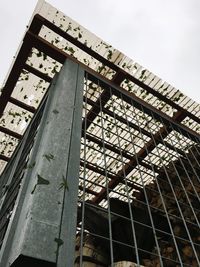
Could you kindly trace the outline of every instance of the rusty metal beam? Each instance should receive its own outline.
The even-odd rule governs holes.
[[[147,142],[143,148],[126,164],[125,164],[124,168],[119,171],[114,179],[110,180],[108,184],[108,188],[109,190],[113,190],[124,178],[124,172],[126,176],[127,175],[149,154],[156,146],[157,145],[155,141],[156,140],[160,139],[160,135],[161,137],[162,135],[163,139],[168,135],[171,130],[165,126],[164,125],[157,133],[153,135],[151,140]],[[99,196],[95,196],[92,200],[93,203],[99,203],[106,197],[107,193],[107,188],[103,188],[98,195]],[[173,116],[173,119],[178,122],[179,122],[184,119],[186,115],[185,115],[180,111]]]
[[[166,103],[173,107],[179,111],[182,111],[187,116],[199,123],[200,123],[200,118],[197,117],[185,109],[181,107],[170,99],[153,89],[149,86],[145,84],[141,81],[134,77],[130,74],[123,70],[112,62],[107,59],[106,59],[90,48],[85,45],[62,30],[46,19],[41,16],[37,14],[33,19],[33,23],[37,22],[48,27],[50,29],[70,42],[81,49],[82,50],[87,53],[101,62],[106,66],[107,66],[112,69],[118,73],[120,73],[121,79],[121,80],[128,79],[148,92],[157,97]]]
[[[185,114],[184,115],[186,118],[187,116],[195,121],[200,124],[200,118],[195,116],[195,115],[191,113],[171,100],[149,86],[145,84],[141,81],[139,80],[127,73],[125,78],[128,79],[136,84],[145,90],[158,98],[177,110],[178,111],[180,111]]]
[[[88,134],[86,134],[86,138],[90,141],[91,141],[97,144],[101,147],[105,146],[104,147],[119,155],[120,155],[120,152],[125,158],[130,159],[134,158],[133,157],[132,155],[128,154],[125,150],[121,150],[121,151],[117,148],[111,144],[107,142],[104,141],[104,144],[102,140],[94,136],[92,136]],[[141,161],[140,160],[140,165],[141,165],[150,170],[153,168],[154,171],[158,173],[161,173],[160,168],[156,165],[152,164],[150,165],[145,162]],[[171,149],[171,150],[176,151],[177,149],[176,147],[176,149],[172,146],[166,142],[164,142],[165,146]],[[185,156],[185,153],[182,151],[178,149],[177,153],[178,152],[181,155]],[[155,140],[156,144],[163,143],[159,139]],[[82,136],[84,137],[84,132],[83,130]]]
[[[118,149],[117,147],[112,145],[112,144],[105,141],[103,141],[100,139],[90,134],[88,134],[84,135],[84,131],[82,131],[82,135],[84,138],[85,136],[87,140],[91,141],[96,144],[97,144],[101,147],[103,147],[103,146],[113,152],[119,155],[122,154],[123,156],[124,157],[128,159],[132,159],[132,155],[130,155],[127,151]]]
[[[105,173],[104,169],[98,166],[97,165],[87,161],[83,161],[81,158],[80,164],[82,167],[86,167],[86,168],[95,172],[99,174],[104,176],[105,174]],[[116,178],[115,174],[113,174],[109,172],[108,171],[108,176],[110,179],[114,179]]]
[[[113,84],[118,85],[125,79],[129,79],[149,92],[164,101],[178,110],[183,112],[185,116],[191,117],[191,118],[199,123],[200,123],[200,119],[195,116],[172,101],[142,82],[138,80],[134,77],[132,76],[128,73],[121,69],[113,63],[106,59],[101,56],[100,56],[99,60],[111,68],[116,71],[116,73],[113,79]],[[99,55],[91,49],[85,48],[85,45],[81,43],[76,39],[75,39],[68,34],[64,32],[53,24],[45,19],[38,15],[39,16],[36,15],[35,19],[37,20],[38,19],[43,21],[43,25],[45,25],[54,31],[59,34],[64,38],[70,41],[74,41],[72,43],[83,50],[84,51],[90,54],[94,52],[95,53],[91,55],[95,58],[98,59]],[[52,56],[61,63],[63,63],[63,57],[69,56],[68,55],[59,49],[52,45],[47,42],[47,44],[51,45],[58,53],[60,52],[64,56],[59,55],[55,56],[56,53],[53,53]],[[102,99],[106,100],[108,97],[107,93],[105,93],[105,99],[104,97],[104,93],[103,91]],[[45,49],[45,51],[41,50],[49,55],[49,53],[51,49]],[[39,47],[35,47],[38,48],[39,50]],[[95,113],[98,113],[98,109],[97,112]]]
[[[107,108],[105,107],[103,107],[102,110],[104,113],[112,117],[113,119],[115,116],[116,120],[117,120],[127,125],[127,120],[117,114],[116,113],[114,117],[114,113]],[[164,145],[170,149],[177,152],[181,155],[185,156],[185,153],[181,150],[179,148],[175,148],[167,142],[160,138],[160,140],[158,137],[158,139],[154,141],[158,144],[160,143]],[[136,125],[130,121],[129,122],[129,127],[134,129],[141,133],[150,138],[152,137],[151,133],[146,130],[145,129],[140,127]],[[92,105],[91,106],[95,105],[95,102],[89,99],[87,99],[88,104]],[[85,102],[85,98],[84,96],[84,100]],[[178,113],[181,114],[183,113]]]
[[[2,132],[13,137],[15,137],[15,138],[20,140],[21,138],[22,140],[22,135],[18,134],[18,133],[11,130],[7,128],[0,126],[0,132]]]
[[[149,137],[151,137],[151,134],[149,132],[144,129],[139,127],[131,122],[129,122],[129,126],[134,129],[140,132],[140,131],[145,135]],[[102,110],[104,113],[112,117],[114,117],[114,116],[113,112],[108,109],[109,108],[103,107]],[[115,113],[115,118],[119,121],[125,124],[127,124],[127,120],[122,117],[116,114]],[[91,105],[92,106],[96,105],[97,103],[89,99],[87,99],[87,103]],[[84,101],[86,101],[86,99],[84,96]],[[104,102],[103,98],[102,101],[103,102]],[[88,116],[87,119],[88,121]],[[94,113],[94,110],[93,111]]]
[[[42,38],[35,35],[28,31],[24,39],[25,41],[26,39],[26,38],[31,42],[33,46],[37,48],[41,51],[50,56],[61,63],[62,63],[65,61],[66,57],[70,57],[73,60],[77,62],[78,61],[74,58],[69,56],[65,53],[59,49],[50,44]],[[139,103],[141,103],[145,106],[149,107],[153,110],[154,110],[162,116],[160,117],[167,117],[168,119],[172,119],[171,118],[162,112],[157,110],[157,109],[150,106],[149,104],[137,97],[133,94],[126,91],[125,89],[121,88],[120,89],[125,92],[133,98]],[[111,84],[111,86],[115,86],[117,85],[113,82],[105,78],[98,74],[98,77],[100,77],[102,83],[102,81],[104,81],[103,83],[109,83],[108,85],[108,89]],[[96,72],[90,70],[90,73],[97,75]],[[185,112],[184,114],[184,118],[186,116]],[[188,127],[187,129],[190,131],[191,131]],[[119,80],[119,78],[115,78],[118,80]],[[84,67],[87,69],[90,69],[88,68]],[[118,76],[116,75],[116,77],[120,77]],[[82,65],[84,64],[79,64]],[[182,128],[184,127],[183,125]]]
[[[35,34],[39,34],[40,30],[41,30],[42,26],[43,25],[42,20],[36,19],[37,15],[36,14],[34,19],[33,17],[33,19],[30,26],[29,25],[29,30]]]
[[[0,160],[8,162],[10,159],[10,158],[5,156],[5,155],[0,154]]]
[[[184,125],[180,123],[183,120],[175,120],[174,117],[171,117],[159,110],[154,107],[138,97],[132,93],[120,87],[115,85],[109,80],[104,77],[100,78],[93,72],[88,72],[87,75],[91,81],[95,83],[100,85],[103,88],[108,90],[112,89],[113,94],[120,98],[122,97],[124,101],[131,105],[134,105],[134,107],[146,113],[150,116],[154,115],[155,119],[162,122],[163,123],[171,123],[174,128],[179,128],[184,135],[192,137],[190,138],[192,139],[199,140],[200,137],[198,133],[195,132],[191,129]],[[180,117],[186,118],[187,114],[186,114],[180,110],[174,114],[179,114],[179,118]],[[176,116],[178,115],[173,115]]]
[[[52,78],[47,75],[48,74],[43,73],[35,68],[25,63],[23,67],[24,67],[24,69],[38,77],[49,83],[51,83],[52,79]]]
[[[29,31],[28,30],[24,38],[24,42],[31,42],[32,46],[33,49],[33,47],[35,48],[42,52],[51,57],[60,63],[63,64],[68,55],[60,49],[54,46],[47,41],[45,40],[41,37]]]
[[[30,52],[31,48],[31,43],[29,42],[25,43],[27,44],[23,43],[18,55],[15,61],[11,70],[8,78],[2,91],[2,93],[0,97],[0,116],[2,115],[4,110],[11,95],[15,85],[19,77],[24,64]]]
[[[98,75],[99,78],[102,79],[105,77],[99,73],[98,73],[84,64],[80,62],[74,57],[70,55],[58,48],[41,37],[35,34],[30,31],[27,31],[24,38],[24,43],[29,42],[32,44],[32,48],[35,48],[62,64],[64,63],[67,58],[68,58],[76,63],[77,63],[87,71],[95,75],[95,74]],[[117,74],[113,77],[113,81],[119,81],[120,77],[121,74]],[[105,78],[105,81],[110,81],[110,80]],[[25,67],[30,68],[28,67],[24,64]]]
[[[82,128],[86,127],[87,130],[89,127],[93,122],[98,115],[100,111],[100,109],[102,105],[104,106],[110,98],[110,96],[107,91],[103,91],[103,92],[96,101],[95,103],[89,111],[87,115],[86,121],[85,123],[85,118],[82,123]],[[101,99],[103,99],[103,103],[101,103]]]
[[[84,137],[88,140],[94,142],[92,143],[98,144],[101,148],[104,147],[117,154],[117,155],[121,155],[127,159],[132,160],[133,156],[128,153],[125,150],[119,149],[115,146],[114,146],[110,143],[104,140],[105,141],[103,141],[95,136],[87,133],[85,136],[84,131],[83,129],[82,132],[82,137]],[[140,165],[141,165],[151,171],[158,172],[156,173],[161,174],[163,173],[161,169],[158,166],[151,163],[151,165],[150,165],[142,160],[144,159],[140,160]],[[166,142],[165,141],[165,145],[174,151],[175,151],[175,148]],[[181,155],[185,156],[185,154],[184,152],[180,150],[181,151],[176,151]],[[156,144],[159,144],[161,140],[157,139],[159,140],[155,140]]]
[[[25,37],[20,51],[14,64],[7,81],[2,92],[0,99],[0,114],[2,114],[4,109],[13,90],[15,84],[18,78],[27,58],[30,51],[33,46],[39,49],[42,47],[40,37],[36,38],[36,34],[38,34],[42,26],[45,25],[71,42],[84,51],[100,61],[117,72],[116,77],[120,74],[121,77],[120,80],[127,78],[129,79],[146,90],[159,98],[175,108],[182,111],[185,115],[200,123],[200,119],[195,116],[186,110],[180,107],[171,100],[165,97],[161,94],[130,75],[123,70],[122,70],[117,66],[113,63],[101,56],[90,48],[89,48],[68,34],[64,32],[56,26],[44,18],[39,15],[36,15],[33,20],[28,32]],[[54,56],[59,62],[63,62],[68,55],[56,48],[51,45],[50,43],[46,42],[46,45],[50,47],[49,50],[46,46],[42,51]],[[40,74],[35,72],[35,74],[42,78]],[[33,41],[36,41],[37,44],[35,46]],[[43,77],[44,79],[49,78]],[[28,70],[29,67],[26,66]],[[31,34],[31,38],[29,38]]]
[[[90,109],[87,115],[87,118],[86,129],[88,129],[92,122],[98,115],[101,110],[106,104],[109,100],[111,96],[109,91],[105,90],[104,90],[96,101],[93,105],[91,109],[91,111]],[[111,80],[113,84],[118,85],[120,85],[123,80],[123,77],[121,72],[119,70],[115,75],[112,80]],[[83,128],[85,124],[85,120],[84,118],[82,125]]]
[[[119,69],[117,66],[99,54],[76,39],[66,32],[65,32],[45,18],[38,14],[36,14],[33,20],[33,22],[37,21],[43,25],[47,27],[65,39],[70,42],[77,47],[102,63],[112,69],[116,71],[120,70]],[[30,30],[31,32],[31,29]]]
[[[35,69],[30,66],[26,65],[26,60],[33,46],[61,63],[63,63],[67,57],[71,58],[73,61],[77,61],[76,59],[65,53],[51,44],[46,41],[37,35],[41,29],[42,25],[45,25],[72,43],[110,68],[117,72],[113,80],[114,81],[109,81],[111,85],[119,85],[124,79],[128,79],[132,81],[136,84],[173,107],[180,111],[180,113],[184,118],[187,116],[200,123],[200,119],[186,110],[180,107],[175,103],[161,94],[130,75],[120,68],[80,42],[76,39],[64,32],[56,26],[44,18],[38,15],[36,15],[27,33],[24,38],[23,44],[14,64],[7,81],[2,92],[0,99],[0,114],[2,114],[9,99],[13,104],[24,106],[27,105],[21,102],[16,102],[19,101],[10,97],[14,87],[23,67],[27,70],[41,78],[50,82],[49,77]],[[80,63],[80,65],[83,65],[86,70],[90,70],[90,73],[95,73],[101,80],[102,78],[106,83],[108,80],[90,69],[84,65]],[[109,98],[109,93],[104,93],[107,95],[105,100],[104,95],[102,95],[102,103]],[[98,114],[100,108],[98,108],[94,113]],[[164,113],[160,112],[161,118]],[[143,105],[148,105],[145,101]],[[90,119],[92,121],[95,117]],[[157,136],[157,141],[159,138]]]
[[[99,193],[95,191],[94,191],[89,188],[85,187],[85,188],[82,187],[84,186],[79,185],[79,189],[83,191],[83,188],[85,191],[86,192],[93,195],[97,195]]]
[[[23,42],[20,49],[18,54],[14,62],[4,87],[2,91],[2,93],[0,97],[0,117],[1,117],[6,106],[13,91],[15,85],[19,77],[25,63],[28,57],[32,47],[30,40],[23,40]],[[39,34],[39,32],[42,26],[41,22],[33,19],[33,20],[30,26],[30,30],[35,34]]]
[[[101,174],[99,175],[105,176],[105,170],[100,168],[96,165],[89,162],[88,162],[81,160],[80,163],[81,166],[93,171],[96,173]],[[118,173],[117,175],[111,174],[109,171],[107,174],[107,178],[108,177],[111,179],[110,182],[115,181],[117,179],[119,179],[122,184],[124,184],[123,176],[119,177],[118,178]],[[139,190],[140,190],[140,187],[135,184],[131,183],[127,181],[127,185],[134,189]],[[98,197],[100,196],[98,195],[102,193],[100,192],[106,188],[102,188],[102,190],[95,196]],[[92,181],[91,182],[92,184]],[[93,203],[93,200],[92,201]]]
[[[9,102],[13,103],[13,104],[18,106],[19,107],[24,109],[32,113],[35,113],[36,110],[37,109],[32,106],[28,105],[21,101],[16,99],[17,98],[10,97],[9,100]]]

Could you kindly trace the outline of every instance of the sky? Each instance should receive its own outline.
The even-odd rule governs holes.
[[[49,0],[48,2],[67,15],[129,57],[164,80],[183,92],[194,100],[200,103],[200,16],[200,0],[125,0],[121,1],[111,0],[54,0]],[[0,9],[1,13],[0,20],[0,85],[2,85],[10,65],[24,34],[27,25],[35,7],[37,0],[19,0],[15,1],[7,0],[0,0]]]

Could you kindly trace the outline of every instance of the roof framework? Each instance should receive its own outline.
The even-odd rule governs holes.
[[[79,65],[84,72],[83,105],[82,110],[82,121],[79,176],[70,174],[70,187],[76,178],[79,189],[78,200],[75,204],[78,215],[76,234],[82,240],[79,250],[83,250],[85,234],[101,242],[104,246],[110,242],[110,258],[106,266],[117,259],[121,246],[126,248],[126,253],[134,256],[131,260],[137,262],[138,266],[148,266],[149,260],[153,265],[169,262],[174,266],[180,263],[185,266],[199,266],[199,228],[200,216],[199,205],[200,199],[199,195],[200,153],[199,145],[200,121],[200,106],[179,91],[95,36],[54,8],[45,2],[39,2],[8,76],[0,96],[0,136],[1,140],[0,159],[0,171],[2,175],[0,181],[1,210],[0,223],[0,246],[3,241],[19,190],[22,179],[26,180],[26,174],[38,163],[30,161],[30,152],[34,145],[48,94],[48,89],[55,76],[60,70],[67,58]],[[128,233],[128,237],[136,230],[145,229],[145,234],[138,234],[130,244],[118,238],[115,232],[115,225],[120,219]],[[146,232],[152,233],[151,240],[155,239],[155,244],[150,248],[146,248]],[[182,248],[190,248],[192,256],[184,255]],[[54,159],[54,154],[43,155],[44,159],[50,161]],[[81,254],[75,259],[83,263],[85,256]],[[173,247],[170,255],[166,254],[166,247]],[[142,218],[136,217],[139,210],[142,214]],[[60,111],[55,109],[53,112],[55,116]],[[182,235],[176,229],[181,226]],[[129,215],[125,214],[129,207]]]
[[[38,7],[24,37],[20,48],[4,86],[0,98],[0,111],[2,115],[0,123],[1,146],[0,158],[1,170],[5,167],[18,143],[22,138],[26,129],[44,96],[54,76],[60,69],[65,60],[69,58],[83,66],[86,71],[86,86],[84,98],[86,107],[82,113],[87,113],[86,118],[83,114],[82,134],[91,144],[92,150],[96,147],[97,156],[101,157],[100,149],[105,148],[109,151],[109,157],[114,159],[122,155],[126,163],[125,168],[127,175],[136,171],[139,163],[147,172],[152,170],[152,162],[154,162],[153,167],[159,174],[162,164],[157,164],[155,151],[158,147],[165,154],[166,147],[173,155],[164,162],[165,166],[173,159],[177,158],[176,154],[183,156],[199,137],[200,106],[176,89],[148,71],[90,33],[58,11],[45,3]],[[98,123],[103,117],[107,124],[112,124],[114,120],[122,130],[123,139],[121,144],[123,149],[119,148],[114,142],[114,130],[110,128],[110,137],[106,142],[102,142],[102,136],[98,132]],[[99,204],[106,196],[105,187],[98,191],[92,187],[88,186],[87,191],[90,196],[89,199]],[[110,172],[109,188],[113,190],[122,182],[124,169],[120,169],[114,174]],[[127,126],[127,122],[130,129],[136,137],[140,133],[142,137],[137,139],[138,145],[136,151],[129,151],[127,144],[129,140]],[[175,129],[169,125],[165,125],[165,121],[178,126],[189,135],[179,145],[174,136]],[[94,160],[87,160],[87,169],[102,175],[102,170]],[[125,118],[120,110],[121,100],[128,108],[127,114],[131,119]],[[110,87],[119,89],[127,94],[127,99],[122,99],[118,90],[110,92]],[[154,112],[164,121],[156,121],[149,112]],[[138,107],[134,110],[130,109],[133,103],[137,102]],[[116,103],[115,112],[112,111],[113,101]],[[152,156],[151,164],[146,158]],[[137,120],[132,117],[134,113],[138,116]],[[146,180],[151,181],[150,174]],[[81,159],[81,167],[85,164]],[[131,185],[137,190],[137,185]]]

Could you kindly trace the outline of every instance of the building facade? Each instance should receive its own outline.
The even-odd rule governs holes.
[[[56,266],[60,267],[79,266],[91,267],[116,266],[154,266],[159,267],[200,266],[200,211],[199,206],[200,194],[200,173],[199,124],[200,106],[179,91],[92,34],[72,20],[45,2],[39,2],[34,13],[7,78],[0,97],[0,108],[2,115],[0,123],[1,139],[1,147],[0,162],[1,166],[0,193],[1,200],[0,235],[1,248],[0,259],[0,266]]]

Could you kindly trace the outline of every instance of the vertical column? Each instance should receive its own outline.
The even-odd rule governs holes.
[[[1,264],[6,267],[9,266],[38,266],[38,264],[43,264],[43,266],[73,266],[73,259],[72,255],[74,247],[76,223],[79,170],[82,108],[83,95],[84,73],[77,63],[67,60],[63,66],[57,78],[51,86],[49,96],[31,157],[30,162],[33,168],[28,170],[24,178],[16,210],[11,222],[10,231],[15,233],[6,239],[8,245],[4,244],[4,251],[1,258]],[[64,265],[65,258],[69,263]]]

